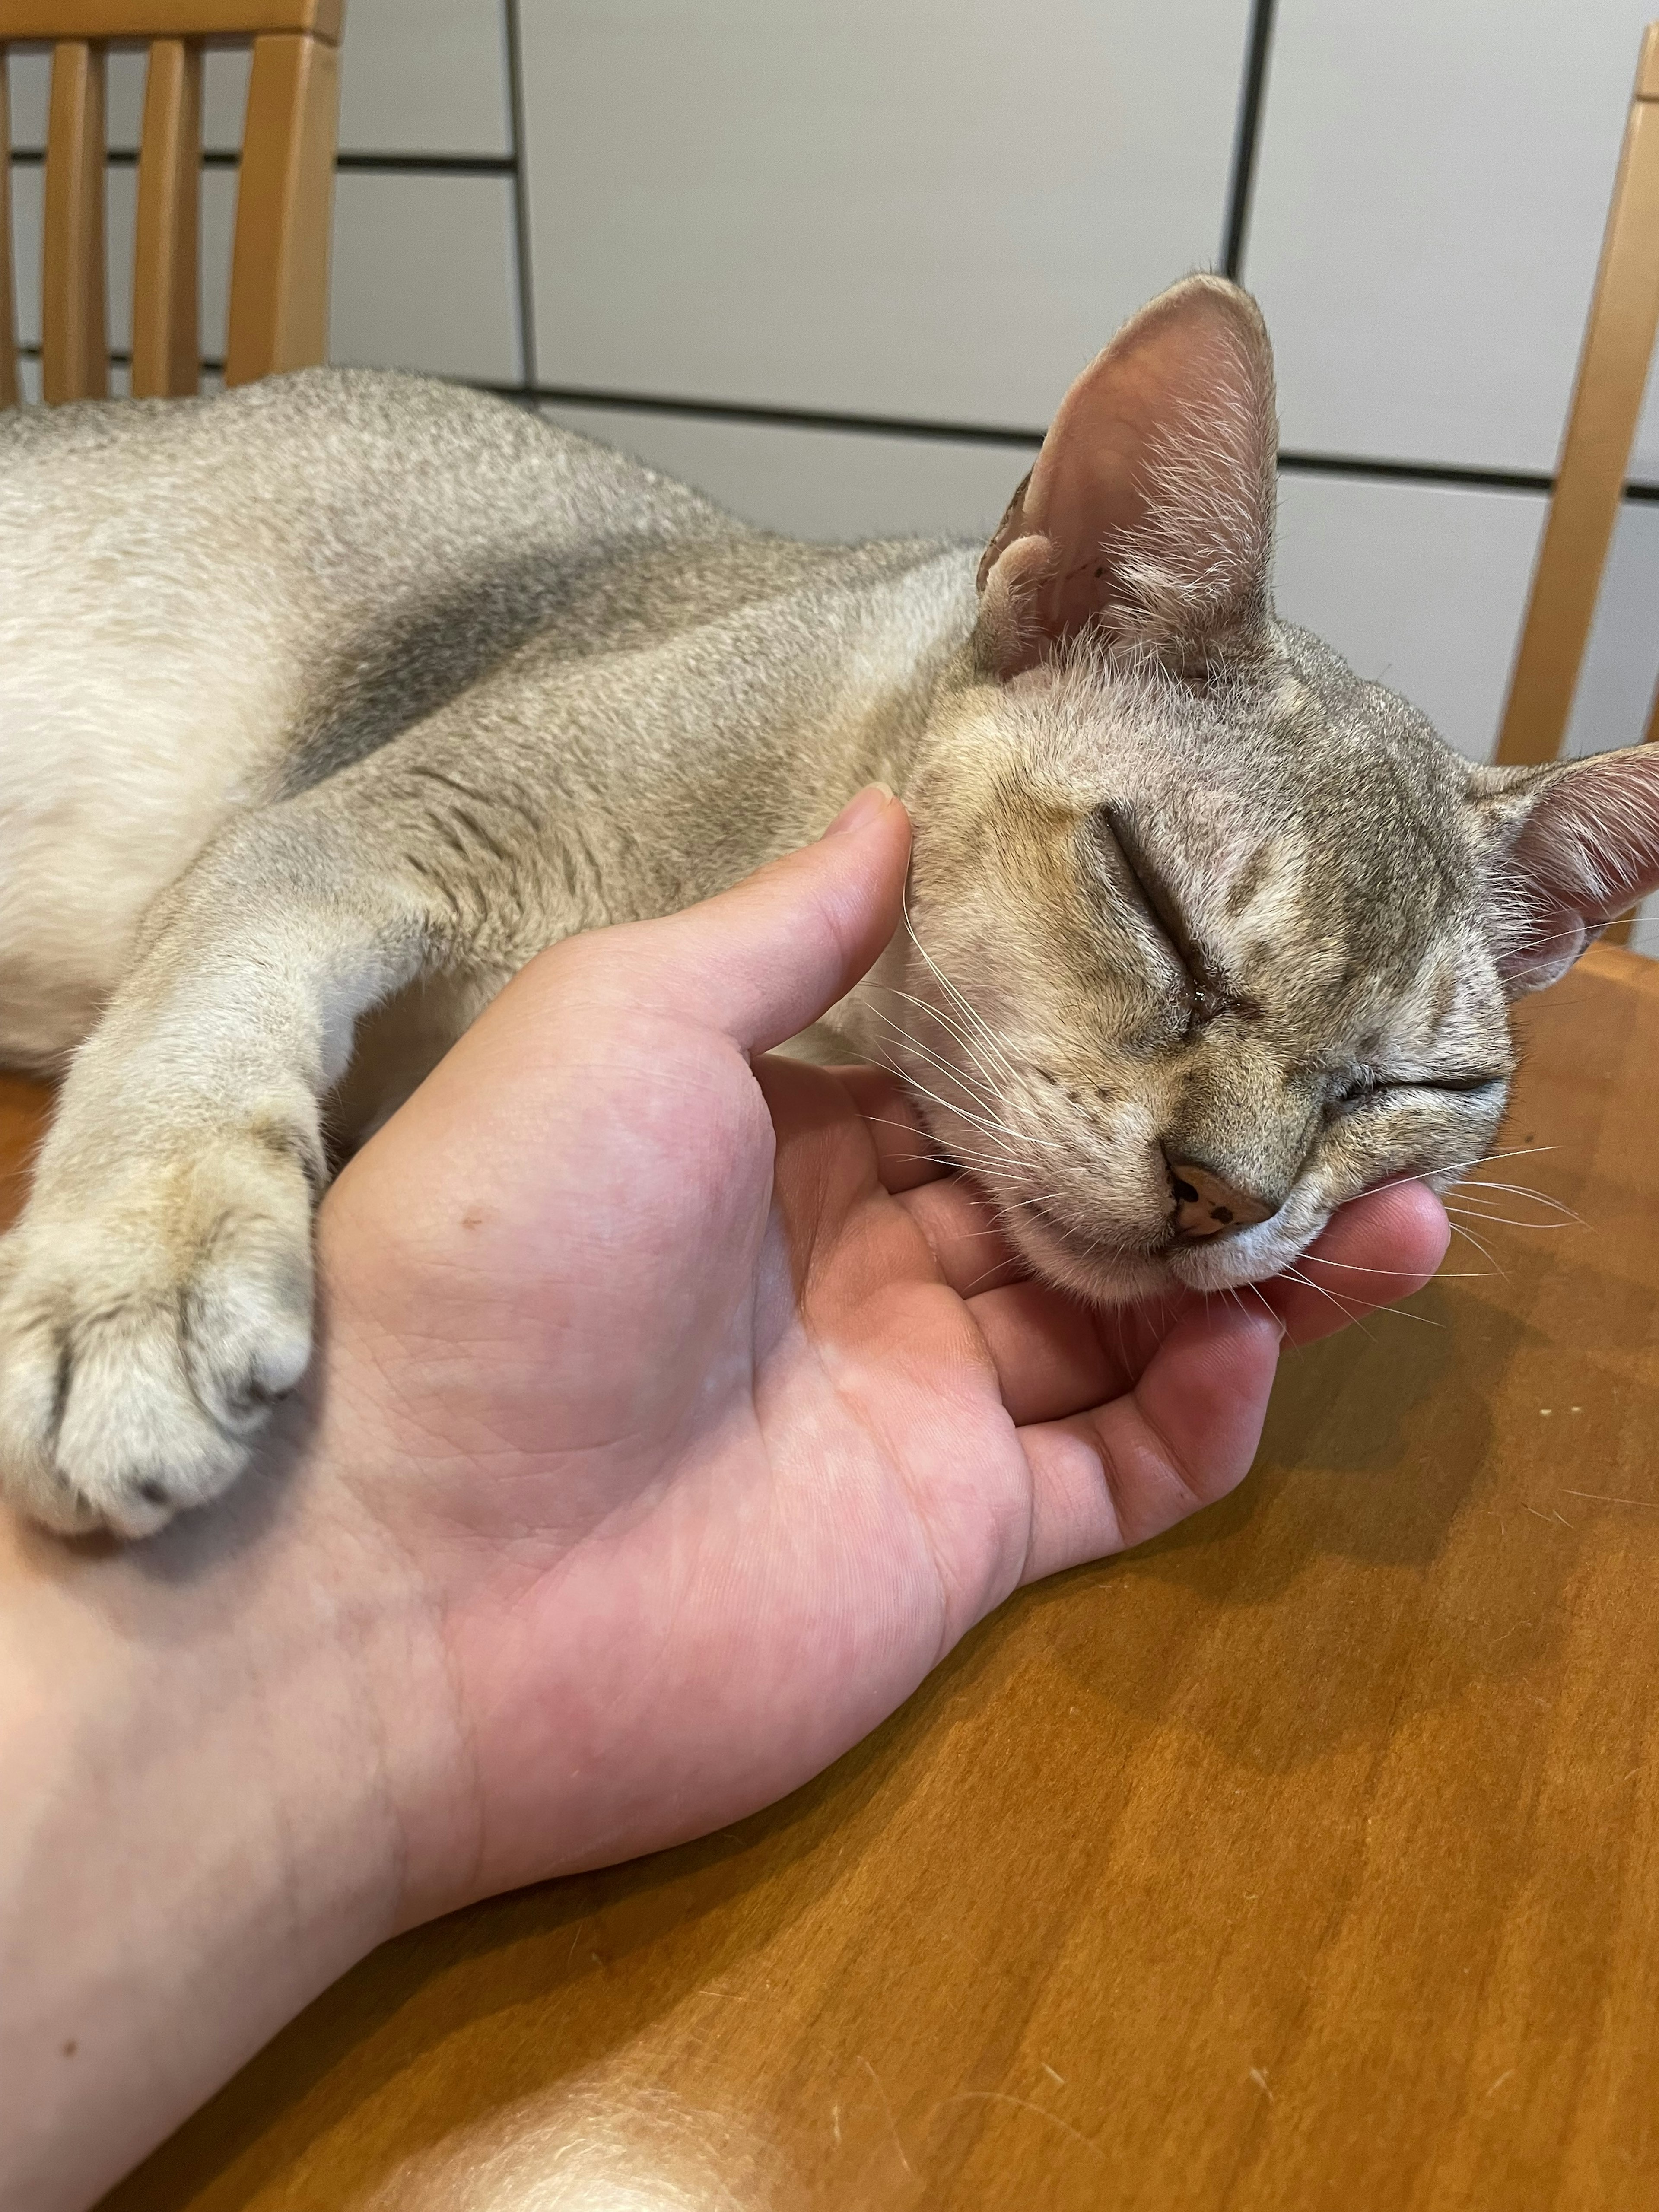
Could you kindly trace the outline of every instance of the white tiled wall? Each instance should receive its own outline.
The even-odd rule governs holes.
[[[1181,270],[1213,259],[1220,239],[1249,0],[838,0],[834,7],[752,0],[693,7],[683,0],[534,0],[524,9],[527,182],[533,219],[538,370],[547,382],[987,424],[1041,425],[1069,379],[1127,313]]]
[[[734,513],[769,528],[829,543],[872,536],[988,537],[1035,457],[1030,447],[727,421],[564,404],[544,408],[549,416],[584,434],[635,454],[652,466],[707,489]]]
[[[1651,0],[1279,0],[1246,273],[1275,331],[1285,442],[1307,451],[1547,471],[1554,464],[1625,120],[1638,40]],[[1659,474],[1659,437],[1649,435],[1638,451],[1638,473]]]
[[[331,350],[335,360],[357,364],[410,366],[484,382],[515,383],[520,365],[512,183],[507,177],[351,171],[338,175],[331,289]]]
[[[988,531],[1066,383],[1127,312],[1182,270],[1221,259],[1234,187],[1247,49],[1261,0],[348,0],[332,304],[335,357],[403,365],[525,390],[564,422],[633,449],[769,526],[817,537]],[[1484,755],[1494,735],[1569,390],[1646,0],[1281,0],[1273,12],[1242,274],[1262,300],[1277,340],[1285,447],[1278,586],[1280,606],[1420,702],[1466,753]],[[1659,504],[1626,506],[1569,744],[1583,751],[1638,736],[1659,667]],[[245,61],[210,57],[204,217],[204,350],[220,353]],[[40,176],[46,62],[11,60],[21,336],[38,342]],[[111,167],[112,344],[130,329],[131,163]],[[112,60],[111,144],[131,149],[143,94],[138,62]],[[1659,406],[1644,424],[1632,473],[1659,485]],[[1457,479],[1471,471],[1518,474],[1515,486]]]
[[[509,156],[514,144],[507,84],[506,20],[501,0],[347,0],[347,33],[343,52],[340,129],[341,149],[349,153]]]
[[[1399,690],[1430,714],[1444,736],[1468,757],[1479,759],[1489,752],[1507,681],[1516,611],[1526,588],[1546,507],[1543,495],[1289,471],[1281,474],[1276,592],[1279,612],[1336,643],[1358,674]]]

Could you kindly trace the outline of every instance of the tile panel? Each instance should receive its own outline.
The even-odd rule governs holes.
[[[845,0],[835,8],[779,7],[774,0],[728,0],[718,9],[674,0],[547,0],[524,11],[527,181],[532,214],[538,374],[546,384],[1024,428],[1044,424],[1070,379],[1146,297],[1219,252],[1249,9],[1246,0],[1030,0],[1015,10],[989,0]]]
[[[746,520],[793,536],[830,543],[895,535],[988,538],[1032,459],[1030,448],[692,418],[642,412],[560,405],[544,408],[551,420],[644,459],[648,465],[694,486]]]
[[[1641,28],[1654,10],[1647,0],[1279,0],[1244,276],[1266,309],[1277,349],[1285,441],[1302,451],[1526,471],[1554,467],[1626,112]],[[1649,408],[1633,473],[1659,478],[1659,420]]]

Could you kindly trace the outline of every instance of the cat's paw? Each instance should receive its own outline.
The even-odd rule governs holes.
[[[207,1142],[193,1158],[132,1164],[88,1189],[69,1178],[41,1188],[0,1250],[0,1496],[46,1526],[70,1533],[102,1528],[129,1537],[154,1534],[179,1510],[213,1498],[240,1474],[275,1401],[299,1380],[310,1357],[312,1294],[311,1188],[296,1160],[256,1141]]]

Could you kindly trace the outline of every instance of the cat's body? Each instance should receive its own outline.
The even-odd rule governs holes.
[[[237,820],[341,779],[315,805],[350,807],[364,781],[379,786],[369,808],[388,826],[408,799],[445,846],[444,773],[459,780],[447,826],[470,848],[465,890],[481,907],[468,938],[480,971],[504,978],[538,946],[596,923],[673,911],[814,835],[861,781],[904,780],[940,673],[974,627],[975,549],[916,543],[847,549],[803,545],[746,527],[671,480],[487,395],[405,375],[319,369],[196,402],[100,404],[0,417],[0,1060],[47,1071],[61,1067],[126,970],[142,916],[211,839]]]
[[[919,542],[826,550],[755,532],[647,470],[485,397],[411,378],[317,370],[203,403],[118,404],[0,418],[0,1060],[51,1069],[79,1048],[24,1220],[0,1249],[0,1489],[52,1524],[143,1531],[223,1486],[310,1350],[309,1211],[325,1176],[325,1133],[354,1138],[382,1119],[525,959],[576,930],[674,910],[816,834],[861,783],[886,780],[913,807],[912,922],[834,1018],[848,1048],[904,1070],[941,1145],[982,1177],[1032,1265],[1096,1297],[1258,1280],[1296,1257],[1340,1202],[1392,1174],[1455,1172],[1491,1141],[1510,1070],[1507,998],[1559,972],[1612,911],[1659,878],[1654,763],[1511,775],[1468,769],[1411,709],[1271,616],[1272,377],[1259,318],[1231,287],[1194,278],[1146,311],[1077,385],[988,551]]]

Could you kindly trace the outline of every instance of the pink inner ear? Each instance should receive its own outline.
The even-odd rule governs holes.
[[[1145,474],[1147,434],[1127,411],[1107,414],[1098,408],[1061,416],[1045,442],[1026,500],[1026,515],[1031,526],[1059,548],[1058,568],[1045,587],[1042,609],[1045,629],[1055,636],[1079,629],[1121,594],[1121,580],[1112,557],[1115,543],[1144,523],[1148,511]],[[1116,408],[1126,408],[1127,395],[1117,390],[1111,396]]]
[[[1053,547],[1035,582],[1030,554],[1023,561],[1027,599],[1020,624],[1022,665],[1093,622],[1123,642],[1189,652],[1204,626],[1218,630],[1247,605],[1264,609],[1272,518],[1273,445],[1271,356],[1260,319],[1248,297],[1218,278],[1188,278],[1142,311],[1067,391],[1034,467],[992,539],[980,572],[982,588],[1012,544],[1035,536]]]
[[[1501,974],[1514,991],[1539,988],[1565,972],[1595,935],[1659,886],[1659,748],[1638,747],[1569,763],[1547,775],[1492,881],[1493,930]]]

